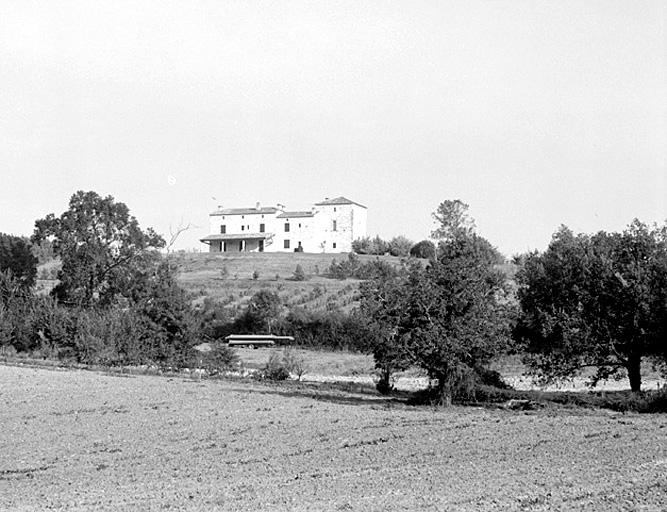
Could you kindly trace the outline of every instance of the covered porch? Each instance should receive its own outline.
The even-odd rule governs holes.
[[[265,233],[238,233],[236,234],[213,234],[200,239],[201,242],[209,245],[209,252],[230,252],[234,253],[243,252],[263,252],[266,246],[270,244],[270,240],[273,234]]]

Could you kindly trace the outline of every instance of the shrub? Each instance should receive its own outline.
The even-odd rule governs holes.
[[[410,254],[410,250],[413,246],[414,242],[403,236],[398,236],[391,239],[388,243],[388,251],[390,255],[397,257],[408,257]]]
[[[289,347],[284,349],[282,357],[283,359],[283,364],[290,374],[296,375],[298,381],[300,380],[307,370],[306,361],[302,354],[300,355],[293,349]]]
[[[279,356],[277,352],[273,352],[269,358],[269,359],[264,367],[254,374],[254,378],[258,380],[283,381],[289,379],[290,373],[285,364],[285,361]]]
[[[213,343],[209,352],[202,353],[200,357],[201,365],[202,369],[206,370],[209,375],[214,375],[233,370],[238,366],[239,358],[236,352],[229,347],[221,343]]]
[[[434,259],[436,254],[435,246],[432,241],[426,240],[422,240],[413,246],[410,250],[410,256],[423,259]]]
[[[297,264],[296,268],[293,274],[293,279],[296,281],[303,281],[307,280],[307,277],[301,265]]]
[[[19,284],[25,288],[30,288],[34,285],[37,274],[37,266],[38,260],[32,253],[31,246],[29,242],[22,238],[11,235],[0,233],[0,271],[10,270]]]

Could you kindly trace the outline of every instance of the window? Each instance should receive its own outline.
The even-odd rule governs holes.
[[[335,231],[337,231],[337,221],[335,220],[333,220],[332,226],[332,230]]]
[[[337,245],[334,241],[333,245],[333,249],[336,249]]]
[[[226,234],[226,225],[221,225],[220,232],[222,234]]]
[[[290,247],[290,241],[291,240],[287,239],[285,240],[284,241],[284,249],[289,249]]]
[[[337,211],[335,206],[333,210],[335,213]]]
[[[266,224],[262,223],[259,226],[259,231],[260,233],[264,233],[265,231],[265,225]]]
[[[239,252],[243,252],[243,241],[239,241]]]
[[[285,224],[284,228],[285,232],[289,232],[290,230],[290,225],[289,223],[285,223]]]
[[[244,231],[245,230],[245,226],[242,225],[241,227],[241,231]]]
[[[226,252],[227,250],[227,243],[225,242],[221,242],[221,250],[222,252]]]

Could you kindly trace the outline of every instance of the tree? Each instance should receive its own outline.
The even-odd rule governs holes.
[[[422,240],[413,246],[410,250],[410,256],[423,259],[434,259],[436,254],[435,246],[432,241],[426,240]]]
[[[441,203],[433,215],[434,220],[438,223],[438,227],[430,234],[433,239],[439,240],[437,252],[446,251],[458,251],[463,247],[465,251],[474,248],[480,258],[491,264],[500,264],[504,262],[504,258],[490,242],[476,233],[475,222],[467,213],[469,205],[458,200],[447,200]]]
[[[184,289],[179,286],[177,280],[177,269],[170,259],[155,255],[156,264],[150,266],[148,271],[140,274],[142,282],[133,290],[132,310],[140,314],[144,324],[144,332],[139,341],[150,344],[142,349],[143,357],[178,367],[188,367],[192,364],[193,347],[201,342],[204,332],[202,317],[193,310],[191,301]],[[134,350],[130,345],[125,351]]]
[[[397,257],[408,257],[410,254],[410,250],[415,243],[404,236],[400,235],[391,239],[388,243],[388,251],[390,255]]]
[[[300,264],[297,264],[295,271],[293,273],[293,279],[296,281],[304,281],[308,278],[305,272]]]
[[[575,235],[563,225],[555,234],[545,253],[534,252],[521,258],[521,268],[517,274],[518,298],[523,312],[515,329],[516,338],[522,342],[528,354],[526,361],[546,382],[571,377],[585,367],[597,368],[591,384],[627,372],[632,391],[641,391],[641,361],[648,356],[667,362],[667,239],[667,226],[650,228],[636,219],[623,233],[600,232],[591,236],[583,234]]]
[[[32,314],[34,298],[26,287],[24,281],[15,277],[10,269],[0,271],[0,352],[4,353],[7,346],[13,346],[15,350],[30,349],[33,340],[32,323]]]
[[[271,333],[271,327],[282,311],[283,306],[282,301],[277,293],[266,289],[261,289],[252,296],[249,302],[241,321],[245,324],[244,328],[250,332],[261,333]]]
[[[389,245],[377,235],[372,239],[369,237],[364,237],[357,239],[352,242],[352,248],[353,252],[358,254],[379,255],[385,255],[389,250]]]
[[[0,233],[0,272],[10,270],[13,276],[21,286],[27,289],[32,287],[35,283],[38,259],[33,255],[30,244],[23,238]]]
[[[475,232],[475,222],[467,213],[469,205],[458,199],[454,200],[446,200],[442,202],[432,216],[437,225],[436,229],[431,234],[432,238],[446,241],[450,241],[460,236],[467,237]]]
[[[54,254],[62,259],[62,267],[58,277],[60,282],[54,289],[54,294],[62,301],[83,306],[112,303],[116,294],[125,294],[124,285],[132,282],[132,274],[146,252],[164,247],[165,241],[150,228],[145,232],[141,230],[135,218],[130,215],[128,207],[109,196],[102,198],[96,193],[79,191],[72,196],[69,203],[69,209],[59,217],[50,214],[45,218],[36,221],[32,242],[39,245],[44,239],[53,239]]]
[[[435,384],[436,400],[447,405],[473,381],[477,370],[487,364],[493,356],[503,352],[510,344],[509,332],[513,309],[509,300],[504,275],[478,251],[479,237],[461,234],[457,239],[456,249],[442,251],[437,259],[432,259],[426,265],[414,260],[405,271],[395,277],[381,275],[361,286],[361,309],[375,322],[377,330],[383,335],[373,350],[377,365],[398,368],[413,364],[425,369]]]

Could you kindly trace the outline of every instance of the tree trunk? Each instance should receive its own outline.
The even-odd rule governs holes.
[[[450,384],[443,375],[438,378],[436,402],[436,405],[448,408],[452,406],[452,388]]]
[[[635,354],[631,354],[628,359],[627,367],[626,367],[630,383],[631,389],[634,392],[641,392],[641,357]]]

